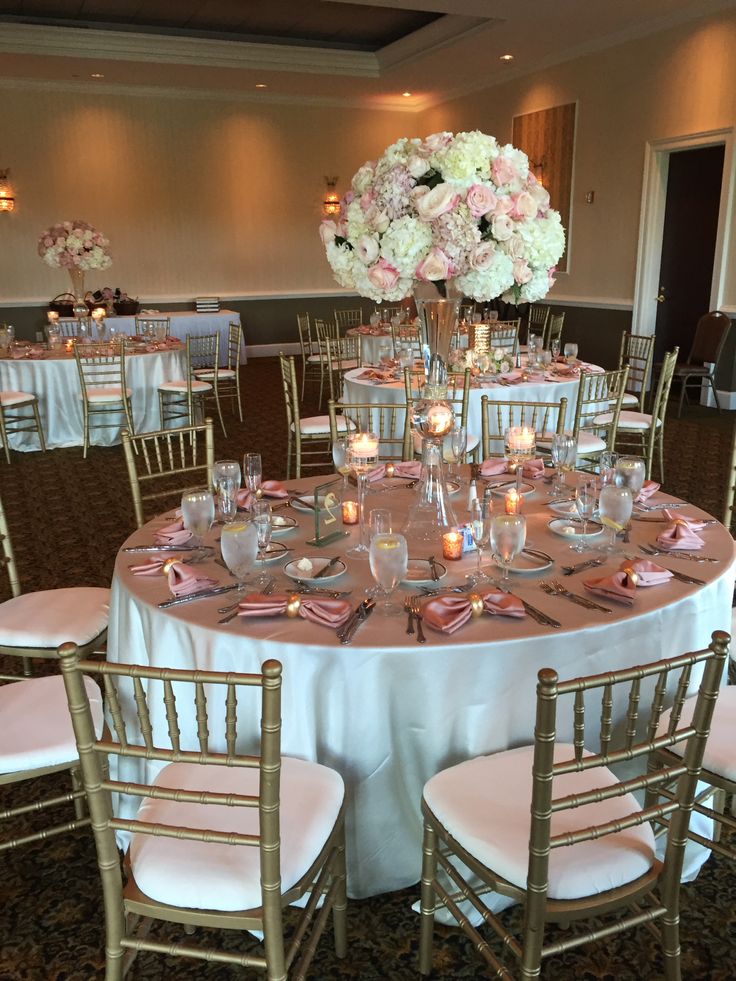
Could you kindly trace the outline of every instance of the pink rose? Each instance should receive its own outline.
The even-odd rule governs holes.
[[[494,237],[497,241],[506,241],[510,239],[513,233],[513,222],[508,215],[498,215],[492,219],[491,231]]]
[[[425,138],[422,145],[422,150],[428,153],[433,153],[449,145],[453,138],[453,134],[447,131],[433,134]]]
[[[516,195],[512,199],[513,203],[513,207],[509,214],[517,220],[530,219],[535,217],[538,209],[536,200],[530,193],[523,191]]]
[[[368,270],[367,275],[370,282],[377,289],[383,292],[391,291],[395,287],[399,277],[399,271],[388,262],[385,258],[381,258],[377,263]]]
[[[485,185],[475,184],[469,188],[466,198],[466,203],[473,217],[477,219],[488,213],[494,209],[497,203],[497,198],[494,192]]]
[[[511,197],[507,195],[498,195],[496,199],[496,203],[490,214],[494,217],[498,217],[507,215],[513,210],[513,201]]]
[[[438,185],[415,199],[415,204],[419,218],[425,222],[429,222],[454,209],[460,200],[460,195],[452,186],[443,183]]]
[[[483,242],[478,245],[470,252],[468,257],[471,268],[478,270],[484,270],[489,268],[492,264],[495,253],[495,245],[491,242]]]
[[[556,271],[556,266],[552,266],[548,271],[548,281],[549,288],[550,290],[556,281],[554,275]]]
[[[516,259],[513,263],[513,273],[515,281],[518,285],[523,285],[529,282],[532,278],[532,272],[526,259]]]
[[[329,244],[334,241],[337,231],[337,225],[333,220],[325,219],[320,224],[319,232],[323,245],[327,246]]]
[[[503,156],[499,156],[493,161],[492,168],[493,180],[498,186],[513,184],[519,180],[519,174],[514,162]]]
[[[550,204],[550,197],[548,192],[541,183],[534,178],[534,184],[531,183],[531,179],[535,176],[530,172],[530,181],[529,192],[535,201],[537,206],[538,211],[546,212],[549,208]]]
[[[343,201],[346,208],[350,203],[352,203],[355,198],[355,193],[352,189],[348,189],[350,190],[346,191],[343,197]]]
[[[54,238],[48,235],[44,237],[43,242],[44,246],[49,247],[53,246],[54,244]]]
[[[454,273],[454,268],[450,259],[443,250],[437,247],[433,247],[424,259],[420,262],[415,271],[416,278],[426,281],[434,281],[446,279]]]
[[[363,262],[367,265],[373,263],[377,259],[379,252],[379,245],[377,239],[371,236],[362,235],[356,244],[356,250]]]

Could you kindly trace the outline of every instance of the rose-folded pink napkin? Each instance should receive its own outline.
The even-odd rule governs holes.
[[[508,466],[508,461],[500,458],[493,458],[483,461],[480,467],[480,474],[484,477],[488,477],[502,475],[510,472]],[[545,467],[543,459],[537,458],[524,463],[522,467],[522,474],[525,479],[537,479],[544,476]]]
[[[626,572],[618,571],[611,575],[584,581],[583,585],[591,593],[629,605],[633,605],[636,589],[636,584]]]
[[[683,518],[677,518],[656,538],[657,545],[666,550],[698,550],[704,547],[704,540],[695,532],[704,526],[702,522],[692,523]],[[665,512],[669,518],[670,513]]]
[[[635,500],[635,503],[644,503],[659,490],[661,485],[658,482],[650,480],[646,480]]]
[[[299,616],[312,622],[336,629],[343,625],[351,615],[352,607],[348,600],[337,598],[304,596],[300,599]],[[259,593],[247,594],[240,602],[238,615],[246,617],[271,616],[281,616],[286,614],[289,598],[287,594],[274,594],[265,596]]]
[[[183,596],[202,591],[218,585],[217,580],[202,576],[198,576],[196,572],[192,567],[180,562],[173,562],[168,571],[168,581],[170,590],[175,597]]]
[[[170,545],[177,546],[185,544],[189,541],[192,536],[190,531],[184,529],[183,519],[178,519],[172,523],[158,530],[154,535],[154,542],[158,545]]]
[[[266,480],[261,483],[260,488],[262,497],[283,499],[289,496],[289,493],[285,486],[280,481],[272,480]],[[252,506],[253,502],[258,499],[257,494],[248,489],[240,489],[237,495],[237,506],[243,509],[249,510]]]
[[[394,464],[394,476],[405,477],[411,479],[418,479],[421,475],[421,462],[417,461],[402,461]],[[369,482],[376,481],[382,479],[386,476],[386,464],[380,464],[368,473],[367,477]]]
[[[448,633],[453,633],[464,625],[472,617],[472,602],[468,596],[447,595],[434,598],[428,601],[423,608],[422,613],[425,622],[434,629]],[[477,593],[482,598],[484,610],[489,614],[516,617],[524,617],[526,613],[523,605],[518,598],[498,590],[491,590]]]
[[[630,569],[637,575],[638,579],[637,585],[643,587],[653,586],[665,583],[673,578],[672,572],[647,559],[637,559],[633,561],[625,562],[621,565],[620,570],[627,573]]]

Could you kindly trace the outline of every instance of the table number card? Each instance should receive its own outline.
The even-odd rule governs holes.
[[[342,493],[343,481],[341,475],[315,487],[314,495],[314,516],[315,534],[313,539],[307,541],[308,545],[322,547],[348,535],[342,526]]]

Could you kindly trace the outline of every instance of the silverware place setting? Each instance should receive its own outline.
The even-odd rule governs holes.
[[[559,581],[553,580],[539,582],[540,588],[549,595],[561,596],[584,608],[608,614],[612,614],[613,610],[595,602],[585,597],[567,590]]]
[[[705,581],[685,574],[667,567],[661,566],[667,571],[671,573],[674,579],[688,584],[699,585],[705,585]],[[634,562],[638,560],[636,556],[626,555],[625,557],[627,561]]]
[[[222,613],[226,614],[222,619],[218,620],[218,624],[227,624],[237,616],[240,600],[235,603],[227,607],[218,609],[218,613]],[[271,576],[260,591],[261,595],[270,595],[273,591],[277,581]]]
[[[341,644],[346,644],[350,642],[359,626],[370,616],[376,604],[373,599],[366,599],[358,605],[348,620],[338,632],[337,636]]]
[[[523,599],[523,597],[515,596],[522,604],[527,614],[536,622],[541,625],[556,629],[562,626],[561,622],[550,616]],[[509,595],[515,595],[510,592]]]
[[[714,558],[690,553],[684,551],[656,549],[656,547],[649,545],[638,545],[640,551],[649,556],[663,556],[702,563],[715,563],[720,561]]]
[[[592,558],[573,565],[564,565],[561,567],[563,575],[568,576],[578,573],[582,571],[602,565],[605,561],[605,559],[601,557]]]
[[[413,622],[416,630],[417,642],[423,644],[427,641],[423,629],[423,617],[420,610],[419,599],[416,597],[408,597],[405,607],[409,615],[409,623]],[[407,633],[414,632],[407,627]]]

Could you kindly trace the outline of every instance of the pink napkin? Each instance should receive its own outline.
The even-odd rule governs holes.
[[[618,571],[612,575],[585,581],[583,585],[588,591],[606,598],[616,600],[627,605],[633,605],[636,590],[636,586],[627,573],[622,571]]]
[[[600,366],[582,361],[578,362],[581,371],[588,373],[604,373],[605,369]]]
[[[280,481],[272,480],[262,481],[260,488],[262,493],[262,497],[277,498],[285,498],[289,496],[289,493],[284,485]],[[255,493],[247,489],[242,489],[238,492],[237,499],[237,506],[244,509],[249,510],[253,502],[257,497]]]
[[[152,576],[158,575],[162,573],[163,567],[167,559],[163,557],[155,557],[139,565],[131,566],[130,569],[135,575]]]
[[[448,633],[453,633],[469,621],[472,615],[472,604],[467,596],[447,595],[431,599],[425,605],[422,612],[425,622],[434,629]],[[523,605],[518,598],[496,589],[478,593],[483,600],[484,611],[490,614],[523,618],[526,614]]]
[[[656,539],[657,545],[667,550],[700,550],[704,545],[704,541],[695,532],[705,526],[702,522],[690,522],[684,518],[677,518]],[[664,511],[668,518],[672,517],[671,513]]]
[[[515,382],[520,380],[522,376],[521,370],[515,369],[514,370],[507,372],[500,373],[497,377],[502,380]]]
[[[168,578],[169,588],[175,597],[183,596],[202,591],[218,585],[218,581],[207,577],[198,576],[193,568],[181,562],[175,562],[169,567]]]
[[[303,618],[319,624],[337,629],[345,623],[351,615],[352,609],[350,602],[344,599],[323,597],[302,597],[298,614]],[[239,616],[249,617],[262,616],[280,616],[286,613],[289,597],[285,594],[274,594],[265,596],[259,593],[246,595],[239,603]]]
[[[417,479],[421,476],[421,463],[418,461],[406,461],[394,463],[394,475],[396,476]],[[384,478],[386,474],[386,464],[380,464],[368,473],[367,477],[369,482],[377,481]]]
[[[154,536],[154,542],[158,545],[170,545],[177,546],[185,544],[191,539],[191,532],[185,529],[182,519],[178,519],[171,524],[159,529]]]
[[[480,471],[481,476],[488,477],[502,475],[510,472],[508,468],[508,462],[504,459],[496,458],[492,458],[485,461],[481,464]],[[522,467],[522,474],[525,479],[537,479],[544,476],[545,467],[543,459],[538,458],[525,462]]]
[[[635,500],[635,503],[644,503],[659,490],[661,485],[654,481],[646,480]]]
[[[393,373],[370,368],[362,371],[359,375],[355,376],[356,379],[364,380],[371,380],[381,382],[392,380],[392,374]]]
[[[665,583],[674,577],[672,572],[647,559],[637,559],[630,562],[625,562],[620,566],[621,571],[627,572],[632,569],[638,577],[638,586],[643,587],[652,586]]]

